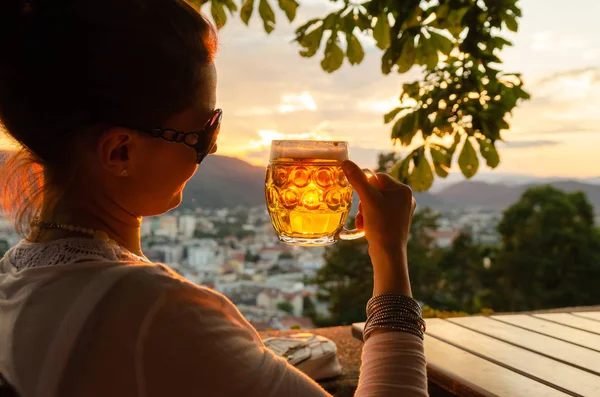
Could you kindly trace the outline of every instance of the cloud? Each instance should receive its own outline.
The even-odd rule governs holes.
[[[295,28],[311,18],[322,17],[340,5],[320,0],[306,0],[298,10],[298,18],[290,25],[279,10],[275,10],[278,26],[269,36],[265,33],[258,15],[254,15],[248,28],[236,18],[230,18],[226,27],[220,33],[220,50],[217,56],[218,82],[218,105],[226,110],[223,127],[219,142],[219,151],[247,158],[255,163],[264,162],[268,154],[269,140],[278,137],[320,136],[350,142],[351,156],[364,165],[373,166],[379,153],[393,150],[390,134],[391,126],[383,124],[383,115],[397,105],[402,84],[420,78],[421,68],[416,67],[407,74],[381,75],[381,51],[360,36],[367,55],[361,65],[351,66],[345,61],[341,69],[329,75],[321,69],[322,48],[314,58],[303,58],[298,53],[299,45],[293,42]],[[586,14],[574,29],[552,22],[551,33],[546,33],[549,17],[537,11],[542,10],[558,21],[565,18],[561,14],[573,7],[533,2],[523,20],[521,32],[513,38],[515,45],[503,52],[506,70],[522,71],[533,99],[519,105],[510,121],[511,129],[503,134],[508,143],[501,148],[502,170],[526,170],[530,167],[540,173],[575,170],[574,158],[567,169],[557,163],[556,158],[561,156],[576,157],[591,144],[580,143],[600,140],[600,97],[599,68],[582,66],[596,64],[599,48],[585,29],[595,31],[595,20]],[[577,133],[585,131],[586,139]]]
[[[585,80],[593,84],[600,82],[600,67],[586,67],[582,68],[572,69],[559,71],[546,76],[534,83],[534,87],[538,88],[563,82],[569,82],[575,80]]]
[[[550,52],[554,53],[561,52],[565,52],[576,49],[583,49],[588,46],[587,42],[578,38],[571,38],[562,34],[559,38],[555,33],[548,31],[533,33],[530,45],[531,50],[535,52]]]
[[[516,149],[533,148],[545,147],[559,145],[563,142],[552,140],[523,140],[521,141],[511,141],[499,142],[498,147],[504,150]]]
[[[298,94],[282,94],[282,102],[279,106],[279,111],[282,113],[287,113],[306,110],[311,111],[317,111],[317,106],[313,97],[309,92],[305,91]]]
[[[316,103],[312,95],[309,92],[305,91],[300,93],[286,93],[282,94],[280,99],[279,104],[274,104],[270,106],[247,106],[236,109],[234,115],[237,117],[258,117],[272,115],[276,113],[280,113],[284,114],[305,111],[316,111],[317,107]]]
[[[515,134],[526,134],[530,136],[534,135],[540,139],[544,136],[550,136],[567,135],[577,133],[586,133],[591,134],[600,133],[600,72],[600,68],[594,67],[586,67],[559,71],[543,77],[529,86],[532,96],[531,100],[522,104],[515,110],[513,119],[511,123],[511,131],[506,135]]]
[[[358,102],[356,105],[356,110],[366,110],[377,113],[382,114],[389,112],[396,107],[400,106],[400,102],[398,98],[394,98],[386,100],[377,99]]]

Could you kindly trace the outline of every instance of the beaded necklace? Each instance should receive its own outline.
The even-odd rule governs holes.
[[[30,225],[32,229],[33,241],[37,241],[38,238],[41,231],[45,229],[58,229],[84,234],[91,235],[94,239],[103,241],[109,243],[113,243],[118,245],[115,241],[109,237],[107,233],[101,230],[95,230],[90,228],[86,228],[76,225],[52,222],[43,221],[37,218],[34,218]]]
[[[151,263],[146,257],[135,254],[120,245],[104,231],[100,230],[95,230],[90,228],[86,228],[76,225],[44,221],[43,221],[38,218],[34,218],[30,224],[31,228],[31,241],[37,242],[40,232],[45,229],[59,229],[76,233],[87,234],[97,240],[105,242],[109,244],[113,244],[139,260],[147,263]]]

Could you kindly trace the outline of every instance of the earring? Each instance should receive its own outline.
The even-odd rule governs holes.
[[[128,171],[127,169],[123,169],[120,173],[121,176],[126,176],[128,175]]]

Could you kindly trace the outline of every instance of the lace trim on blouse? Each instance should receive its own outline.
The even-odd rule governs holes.
[[[9,250],[7,254],[12,265],[19,270],[23,269],[50,266],[71,264],[89,261],[105,261],[150,262],[145,258],[134,254],[122,247],[116,244],[89,238],[64,238],[40,243],[31,242],[27,240],[23,240]]]

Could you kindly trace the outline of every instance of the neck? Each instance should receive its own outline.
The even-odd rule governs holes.
[[[120,245],[136,255],[143,256],[140,243],[140,226],[142,218],[127,212],[124,208],[104,194],[93,196],[79,192],[62,195],[63,197],[51,205],[47,202],[43,203],[40,217],[41,221],[46,221],[79,226],[105,232]],[[52,240],[73,233],[67,231],[54,229],[46,231],[42,237],[46,240]]]

